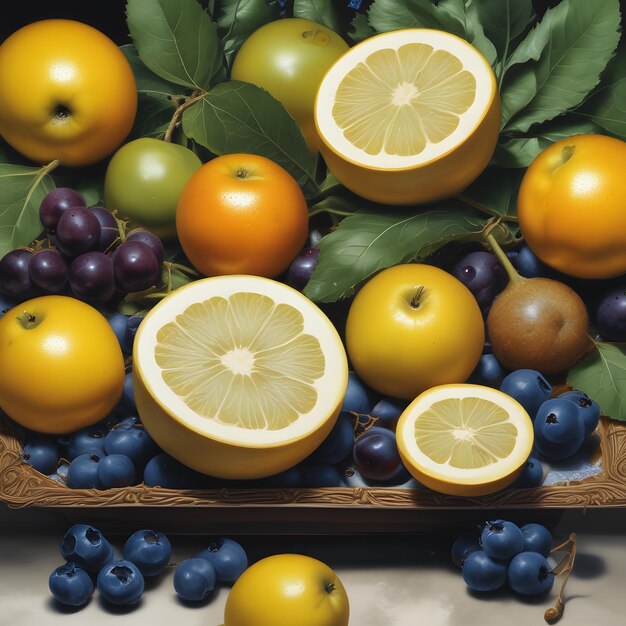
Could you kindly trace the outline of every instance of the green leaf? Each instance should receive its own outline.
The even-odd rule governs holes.
[[[320,257],[313,275],[304,292],[311,299],[318,302],[331,302],[350,296],[361,283],[377,272],[387,267],[400,263],[424,259],[446,243],[457,240],[480,239],[487,218],[462,204],[454,201],[446,201],[431,209],[414,213],[387,208],[380,210],[375,207],[358,211],[342,220],[334,231],[323,238],[319,243]],[[508,237],[510,233],[505,225],[501,225],[495,230],[497,238]]]
[[[567,382],[574,388],[584,392],[599,404],[602,414],[616,420],[626,421],[626,352],[623,348],[610,343],[596,342],[596,349],[568,371]]]
[[[465,23],[465,38],[483,55],[490,65],[495,66],[497,59],[497,52],[495,47],[491,40],[487,37],[479,14],[474,5],[470,5],[466,8]]]
[[[510,58],[501,91],[503,124],[507,131],[526,132],[534,124],[553,119],[567,110],[578,106],[598,82],[601,73],[611,58],[619,40],[620,13],[618,0],[604,0],[598,3],[593,3],[586,0],[563,0],[559,5],[547,11],[540,23],[527,35]]]
[[[475,9],[479,21],[482,25],[485,33],[494,46],[501,64],[505,65],[509,55],[512,51],[511,42],[523,32],[531,21],[534,12],[531,0],[472,0],[471,6]]]
[[[358,43],[376,34],[376,31],[371,27],[365,14],[357,12],[348,27],[348,36],[353,43]]]
[[[176,105],[174,101],[146,94],[139,94],[138,99],[138,108],[133,127],[127,141],[143,137],[161,137],[165,132],[173,115],[176,110]]]
[[[443,30],[465,37],[465,8],[463,0],[440,0],[437,4],[431,0],[375,0],[368,10],[368,20],[371,27],[379,33],[406,28],[417,27]]]
[[[524,171],[517,169],[504,169],[489,167],[481,175],[468,189],[464,191],[461,197],[468,197],[502,216],[517,216],[517,196]]]
[[[268,92],[252,84],[238,81],[228,81],[218,85],[210,91],[199,101],[183,113],[183,128],[186,135],[217,155],[242,152],[261,155],[271,159],[286,169],[298,182],[307,195],[318,191],[314,180],[315,162],[308,149],[300,128],[287,112],[282,104],[271,96]]]
[[[219,4],[216,19],[218,30],[224,46],[224,51],[228,64],[232,63],[233,58],[245,40],[256,30],[265,24],[280,18],[280,7],[279,2],[262,0],[222,0]]]
[[[334,31],[339,33],[343,30],[336,7],[336,2],[333,0],[294,0],[293,7],[293,13],[294,17],[307,19],[325,26]]]
[[[518,168],[525,168],[533,161],[538,154],[554,142],[570,137],[577,134],[596,133],[602,130],[590,120],[580,119],[572,119],[571,114],[561,118],[547,122],[533,129],[530,135],[514,136],[501,135],[493,157],[493,163],[501,167]]]
[[[53,180],[48,173],[49,165],[41,168],[7,164],[0,164],[0,258],[12,249],[28,245],[43,231],[39,218],[39,206],[45,195],[55,187]]]
[[[137,90],[139,95],[145,94],[166,99],[172,96],[180,94],[181,90],[180,86],[163,79],[151,71],[143,62],[140,58],[136,47],[132,44],[127,44],[119,47],[128,61],[133,71],[137,85]]]
[[[621,139],[626,141],[626,49],[620,49],[616,55],[609,63],[602,77],[598,90],[578,109],[573,112],[576,116],[582,116],[591,120],[605,131]]]
[[[127,25],[140,57],[144,64],[160,77],[168,81],[193,89],[208,89],[211,85],[211,80],[222,65],[222,55],[221,44],[216,25],[201,7],[196,0],[127,0]]]

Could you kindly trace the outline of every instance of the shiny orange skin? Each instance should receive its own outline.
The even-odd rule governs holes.
[[[111,153],[121,144],[131,130],[137,110],[137,92],[133,72],[124,55],[111,39],[93,27],[73,20],[51,19],[32,23],[13,33],[0,47],[0,135],[19,152],[33,161],[46,163],[59,158],[63,165],[80,166],[98,162]]]
[[[48,295],[28,300],[10,309],[0,320],[0,407],[20,425],[38,432],[58,434],[69,433],[96,423],[111,412],[121,397],[125,378],[125,364],[120,345],[107,319],[95,308],[73,297],[56,295]]]
[[[609,278],[626,272],[626,185],[624,181],[626,170],[626,142],[608,136],[589,134],[576,136],[556,142],[541,153],[530,166],[524,175],[518,197],[518,212],[520,229],[529,247],[546,264],[566,274],[581,278]]]
[[[183,251],[196,269],[206,276],[233,274],[249,274],[273,278],[285,270],[305,244],[308,234],[308,209],[303,193],[294,178],[282,167],[265,157],[249,154],[231,154],[218,157],[205,164],[193,174],[183,189],[176,209],[176,230]]]

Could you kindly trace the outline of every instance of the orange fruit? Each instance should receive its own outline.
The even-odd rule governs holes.
[[[137,110],[137,95],[135,79],[130,65],[116,44],[95,28],[77,21],[61,19],[50,19],[32,23],[13,33],[0,47],[0,135],[21,154],[36,162],[46,163],[58,158],[66,166],[81,166],[99,161],[114,151],[123,141],[131,130]]]
[[[529,247],[544,263],[566,274],[581,278],[609,278],[626,272],[626,187],[623,180],[626,169],[626,142],[603,135],[587,134],[564,139],[553,144],[539,154],[525,173],[519,192],[517,209],[521,231]]]
[[[176,229],[183,251],[197,270],[208,276],[231,274],[250,274],[273,278],[286,269],[304,245],[308,234],[308,213],[306,201],[296,181],[285,169],[265,157],[249,154],[231,154],[215,158],[198,169],[187,182],[180,196],[176,212]]]
[[[43,433],[69,433],[93,424],[106,416],[115,407],[122,393],[125,377],[124,358],[118,341],[108,321],[97,309],[73,297],[50,295],[28,300],[10,309],[0,320],[0,407],[12,418],[24,427]]]

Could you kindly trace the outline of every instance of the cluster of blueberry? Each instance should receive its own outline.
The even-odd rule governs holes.
[[[164,253],[163,244],[157,236],[147,230],[135,229],[126,235],[122,244],[118,223],[113,214],[103,207],[88,207],[85,198],[74,189],[61,187],[51,191],[42,200],[39,213],[41,223],[49,243],[36,250],[31,248],[17,248],[4,255],[0,261],[0,282],[2,294],[15,304],[39,295],[68,294],[94,305],[107,304],[120,294],[145,290],[157,284],[160,279]]]
[[[124,543],[121,558],[117,556],[112,545],[100,531],[90,525],[76,524],[66,532],[61,542],[60,551],[66,563],[55,569],[49,577],[49,588],[54,598],[63,605],[78,607],[86,605],[96,587],[104,600],[114,605],[132,605],[138,603],[144,591],[146,577],[160,576],[170,563],[172,549],[170,541],[163,533],[152,530],[137,530]],[[242,546],[232,539],[218,537],[194,557],[186,559],[175,566],[173,583],[175,592],[183,599],[192,602],[203,601],[214,590],[216,582],[233,583],[248,566],[248,558]]]
[[[498,590],[506,584],[517,593],[524,595],[533,595],[545,593],[552,588],[554,580],[553,568],[548,561],[552,548],[552,535],[547,528],[539,524],[532,523],[519,527],[511,521],[500,519],[484,523],[481,529],[460,535],[454,543],[451,552],[453,562],[462,570],[463,579],[470,589],[480,592],[488,592]]]

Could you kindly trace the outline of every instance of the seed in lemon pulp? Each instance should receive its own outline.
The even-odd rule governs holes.
[[[424,454],[437,463],[459,468],[475,468],[484,467],[509,456],[513,451],[518,433],[517,427],[510,422],[508,412],[496,404],[485,399],[472,397],[446,399],[436,402],[416,419],[414,430],[417,444]]]
[[[460,60],[445,50],[435,50],[428,44],[415,43],[401,46],[397,49],[383,49],[372,53],[345,76],[338,87],[332,113],[347,140],[370,155],[382,153],[404,156],[419,155],[428,144],[439,143],[453,133],[459,125],[461,116],[469,109],[475,99],[476,81],[473,75],[464,69]]]
[[[216,296],[189,306],[173,320],[159,329],[155,349],[155,359],[164,381],[196,414],[213,421],[245,429],[276,430],[284,428],[312,410],[317,403],[318,393],[313,384],[325,373],[325,360],[318,338],[304,332],[304,317],[296,308],[287,304],[278,304],[268,296],[240,291],[227,297]]]

